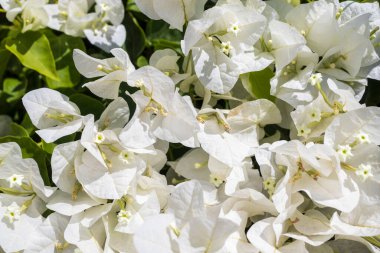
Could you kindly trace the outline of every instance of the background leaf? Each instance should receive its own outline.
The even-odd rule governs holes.
[[[45,35],[38,31],[30,31],[18,34],[16,37],[7,39],[5,48],[15,55],[24,66],[34,70],[52,79],[57,80],[59,79],[57,75],[55,66],[55,62],[49,41]]]
[[[101,113],[103,112],[105,108],[104,106],[99,100],[83,94],[75,94],[69,97],[71,102],[73,102],[78,106],[80,110],[82,115],[93,114],[94,114],[95,118],[96,119],[100,118]]]
[[[132,61],[134,62],[137,58],[143,51],[145,47],[146,41],[145,35],[143,30],[133,15],[129,12],[126,12],[124,20],[124,24],[126,28],[127,34],[126,43],[125,41],[126,49]]]
[[[269,68],[262,69],[264,70],[249,73],[242,75],[241,78],[243,85],[248,92],[254,97],[259,99],[260,98],[269,99],[267,100],[274,101],[275,97],[271,96],[270,93],[270,80],[274,75],[273,71]]]
[[[86,51],[85,46],[81,38],[76,38],[64,34],[59,36],[50,36],[49,39],[51,47],[55,61],[56,68],[56,72],[59,79],[57,80],[47,77],[46,81],[49,88],[53,89],[62,88],[70,88],[75,86],[79,84],[81,77],[74,64],[73,57],[72,57],[74,49],[79,49],[85,52]]]

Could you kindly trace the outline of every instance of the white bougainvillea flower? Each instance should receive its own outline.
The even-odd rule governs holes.
[[[20,1],[14,0],[0,0],[0,4],[3,9],[8,13],[6,13],[6,17],[11,23],[15,19],[18,14],[22,12],[23,8],[27,1],[25,0]]]
[[[0,3],[1,7],[6,11],[6,18],[12,23],[20,12],[23,22],[22,32],[25,32],[29,30],[37,30],[43,28],[47,25],[49,19],[47,12],[43,8],[46,3],[47,5],[47,0],[30,0],[28,1],[24,0],[18,1],[20,0],[1,0]]]
[[[242,228],[240,224],[242,218],[235,212],[228,215],[220,216],[218,207],[207,209],[204,205],[203,198],[202,187],[198,182],[190,181],[177,186],[169,199],[167,214],[161,214],[149,217],[141,227],[136,232],[133,238],[134,245],[138,252],[145,252],[156,247],[156,243],[161,246],[155,249],[159,252],[196,252],[196,250],[208,250],[211,252],[222,252],[226,249],[230,252],[238,252],[238,246],[244,245],[244,240],[241,236],[240,232]],[[159,225],[155,225],[153,218]],[[158,242],[157,238],[163,239]]]
[[[32,199],[37,196],[42,199],[45,200],[51,196],[54,192],[56,188],[45,186],[38,167],[37,163],[32,159],[24,159],[17,157],[13,157],[12,160],[4,160],[8,163],[2,165],[0,173],[1,191],[4,193],[19,196],[31,196],[31,200]],[[15,179],[13,178],[18,178],[21,184],[15,183],[12,184],[12,188],[9,181]]]
[[[293,193],[303,191],[309,196],[311,200],[321,205],[332,207],[339,210],[348,212],[355,208],[358,203],[360,194],[357,184],[341,169],[339,161],[336,154],[332,149],[325,145],[317,144],[306,146],[297,141],[292,141],[279,145],[275,145],[272,152],[276,152],[275,159],[278,160],[277,166],[286,171],[284,177],[277,182],[272,198],[277,208],[280,212],[289,206],[292,201]]]
[[[106,167],[108,167],[107,160],[105,151],[113,155],[111,156],[119,156],[124,150],[117,136],[128,120],[130,111],[127,102],[122,98],[118,98],[109,104],[102,114],[99,120],[95,122],[93,118],[89,120],[84,129],[81,138],[81,144],[100,162]]]
[[[274,56],[275,60],[276,72],[282,71],[284,67],[291,63],[297,55],[298,51],[302,49],[306,43],[304,37],[293,27],[285,23],[276,20],[272,20],[268,25],[268,34],[263,36],[268,38],[262,42],[263,46],[262,50],[270,52]],[[283,75],[286,71],[286,68],[283,73]]]
[[[107,52],[110,52],[112,49],[121,47],[124,43],[126,38],[126,31],[125,26],[121,24],[124,18],[124,6],[121,0],[112,1],[108,0],[97,0],[95,5],[96,17],[83,31],[88,40],[94,45],[98,47]]]
[[[123,146],[127,148],[144,149],[154,144],[157,140],[155,136],[150,131],[150,122],[146,122],[145,118],[140,118],[141,110],[139,107],[136,107],[135,113],[131,119],[125,127],[121,131],[119,135],[119,139],[123,144]]]
[[[24,251],[25,253],[50,252],[61,252],[65,253],[74,252],[77,247],[66,242],[64,238],[64,232],[69,222],[70,218],[56,213],[54,213],[49,215],[43,223],[38,226],[35,234],[31,235],[33,243]]]
[[[352,23],[357,26],[359,23],[365,24],[365,29],[358,29],[356,31],[365,32],[367,36],[369,31],[369,38],[371,42],[375,49],[377,56],[380,56],[380,50],[378,46],[380,42],[380,34],[378,28],[380,24],[379,2],[367,3],[357,3],[349,1],[340,3],[341,7],[345,9],[344,10],[341,15],[339,20],[341,24],[348,24]],[[362,67],[359,75],[362,77],[380,80],[380,67],[378,63],[376,63],[369,66]]]
[[[6,166],[11,163],[10,162],[16,160],[14,159],[18,159],[22,158],[22,152],[20,147],[17,143],[13,142],[10,142],[6,143],[1,143],[0,146],[0,159],[1,163],[0,164],[0,169],[2,166]]]
[[[33,30],[32,31],[41,29],[46,27],[47,24],[49,19],[48,15],[44,9],[44,5],[48,2],[45,0],[30,0],[25,2],[26,3],[22,5],[23,8],[21,16],[23,20],[23,25],[22,32],[27,32],[25,31]]]
[[[93,206],[98,205],[105,202],[90,196],[85,191],[84,193],[82,186],[76,178],[75,167],[83,152],[83,148],[78,141],[58,145],[54,150],[52,156],[52,181],[60,188],[49,200],[47,207],[51,210],[53,210],[61,214],[70,216],[80,212]]]
[[[163,140],[175,143],[181,143],[186,146],[193,147],[197,146],[196,133],[199,128],[199,124],[196,120],[196,111],[188,96],[181,96],[170,78],[158,70],[150,66],[146,66],[139,69],[132,73],[128,78],[128,85],[141,89],[131,95],[137,105],[140,119],[149,125],[151,133],[156,137]]]
[[[109,25],[105,23],[98,21],[93,21],[98,23],[94,26],[100,28],[84,29],[84,33],[87,39],[94,45],[107,52],[110,52],[112,49],[121,47],[124,43],[126,39],[126,30],[124,25]]]
[[[303,214],[298,211],[291,217],[290,221],[292,225],[284,235],[295,239],[303,241],[309,244],[314,246],[318,246],[323,244],[327,241],[333,237],[334,233],[329,220],[323,213],[319,211],[314,209],[310,209]]]
[[[252,156],[255,150],[259,145],[259,140],[264,137],[264,132],[261,128],[268,124],[276,123],[281,121],[281,116],[279,111],[275,105],[268,100],[262,99],[244,103],[228,112],[227,117],[219,110],[203,109],[198,114],[198,120],[203,123],[203,128],[198,134],[199,140],[203,149],[212,156],[229,166],[239,166],[242,161],[248,156]]]
[[[337,10],[335,5],[331,2],[322,0],[311,3],[299,5],[287,13],[286,18],[287,23],[296,28],[305,38],[307,42],[307,46],[320,56],[323,56],[339,39],[339,29],[336,17]]]
[[[181,157],[174,167],[175,171],[180,175],[186,178],[191,179],[195,179],[204,181],[208,181],[210,177],[210,171],[208,167],[209,155],[201,148],[197,148],[189,151]]]
[[[46,24],[49,28],[57,30],[62,31],[66,34],[73,36],[77,36],[84,37],[83,29],[85,29],[96,17],[96,13],[87,13],[91,6],[89,1],[85,0],[71,0],[67,1],[59,1],[55,4],[45,4],[44,8],[46,12],[49,16],[49,22]]]
[[[274,215],[279,215],[272,201],[267,198],[264,194],[257,190],[250,188],[246,188],[244,189],[238,190],[231,195],[231,197],[225,200],[222,205],[222,209],[223,213],[227,213],[232,210],[246,213],[248,217],[253,217],[259,215],[265,215],[266,213]]]
[[[60,190],[56,191],[49,200],[46,206],[51,210],[63,215],[71,216],[79,213],[92,207],[97,205],[106,203],[106,201],[90,196],[84,191],[79,183],[75,188],[73,193],[67,193]]]
[[[318,65],[318,71],[329,75],[341,80],[350,81],[359,77],[359,72],[362,67],[366,67],[374,64],[379,61],[379,57],[376,53],[369,39],[369,34],[363,35],[357,33],[350,28],[342,29],[340,37],[345,39],[343,41],[339,42],[326,52]],[[343,43],[347,41],[351,43]]]
[[[147,217],[159,214],[161,209],[160,207],[160,203],[157,196],[153,190],[151,193],[144,195],[137,194],[136,197],[129,196],[125,196],[121,199],[116,201],[117,205],[115,216],[113,216],[117,218],[117,222],[114,230],[121,233],[128,234],[133,234],[144,222]]]
[[[98,198],[105,199],[120,199],[123,195],[127,194],[131,184],[136,178],[138,175],[143,173],[145,169],[145,162],[140,158],[133,159],[129,164],[123,163],[121,159],[117,156],[112,157],[107,168],[88,152],[85,152],[82,156],[82,163],[76,171],[76,175],[79,181],[82,185],[85,191]],[[112,164],[112,167],[109,165]]]
[[[334,120],[327,129],[324,138],[324,143],[336,149],[340,145],[349,145],[355,142],[356,137],[359,133],[363,133],[367,135],[367,139],[372,143],[379,145],[380,143],[380,135],[378,129],[380,118],[380,109],[375,107],[368,107],[351,111],[345,114],[341,115]]]
[[[266,20],[261,14],[238,3],[233,3],[214,7],[206,11],[201,19],[191,21],[189,24],[182,42],[182,49],[186,56],[190,53],[194,62],[194,70],[201,83],[208,89],[215,92],[223,94],[231,90],[237,81],[240,74],[247,72],[254,71],[257,66],[245,67],[241,70],[239,66],[240,60],[240,56],[253,51],[253,46],[259,38],[265,27]],[[235,31],[231,30],[231,25],[239,29],[239,36],[235,36]],[[249,62],[247,59],[241,62]],[[252,64],[254,65],[254,61],[252,58]]]
[[[263,253],[278,252],[284,253],[299,252],[308,253],[305,243],[299,240],[294,240],[296,241],[286,243],[287,238],[284,236],[280,242],[276,242],[276,237],[275,232],[273,227],[275,220],[274,216],[269,218],[263,219],[257,222],[251,226],[247,233],[248,240],[252,243],[253,246]]]
[[[116,48],[111,50],[111,54],[115,57],[100,60],[89,56],[79,49],[75,49],[73,53],[73,57],[75,65],[79,72],[87,78],[103,77],[94,81],[84,84],[85,87],[89,88],[91,92],[100,97],[105,98],[114,99],[118,97],[120,84],[127,81],[127,76],[136,69],[131,62],[127,53],[122,49]]]
[[[71,193],[74,188],[76,180],[75,175],[75,159],[80,156],[83,152],[84,148],[80,145],[79,141],[74,141],[76,142],[71,142],[57,145],[54,150],[52,156],[52,179],[55,184],[64,192]]]
[[[378,215],[380,203],[377,197],[376,197],[380,188],[379,173],[380,152],[378,145],[362,145],[362,147],[355,152],[354,158],[350,162],[351,171],[350,171],[352,178],[356,180],[361,192],[361,198],[359,203],[355,209],[349,212],[334,213],[331,219],[331,225],[334,229],[334,233],[336,234],[348,236],[375,236],[379,234]],[[365,167],[363,170],[371,167],[371,172],[372,176],[359,174],[358,176],[356,171],[360,171],[360,167]]]
[[[174,50],[170,49],[164,49],[162,50],[158,50],[154,52],[149,60],[149,65],[150,65],[160,70],[165,74],[169,76],[173,81],[176,84],[185,79],[189,77],[191,75],[188,73],[180,74],[179,72],[179,68],[177,62],[180,58],[176,52]]]
[[[29,196],[16,196],[2,193],[0,196],[0,238],[0,247],[6,252],[15,252],[24,250],[33,243],[32,235],[36,233],[36,229],[43,221],[42,213],[47,209],[42,206],[44,205],[40,198],[36,197],[32,202]]]
[[[121,24],[123,20],[124,16],[124,6],[122,1],[120,0],[95,0],[96,4],[95,7],[96,13],[104,17],[104,20],[108,21],[115,25]]]
[[[106,233],[105,226],[101,218],[106,215],[111,209],[114,204],[110,203],[90,208],[86,211],[72,216],[64,232],[64,240],[68,243],[75,245],[80,249],[80,252],[89,253],[91,252],[96,253],[100,253],[104,252],[103,246],[106,240]]]
[[[42,88],[30,91],[24,96],[22,100],[25,108],[33,124],[40,130],[36,131],[37,134],[48,143],[53,142],[61,137],[69,135],[78,131],[82,128],[86,118],[81,116],[79,108],[74,103],[70,102],[68,97],[62,94],[57,91],[46,88]]]
[[[154,20],[161,19],[170,24],[171,28],[174,28],[182,31],[184,25],[188,23],[191,20],[200,17],[203,11],[206,0],[169,0],[164,2],[157,0],[136,0],[136,4],[142,12],[150,18]]]
[[[311,83],[309,85],[309,80],[312,73],[314,69],[318,62],[318,55],[312,52],[308,47],[304,46],[305,47],[301,47],[297,53],[295,58],[280,70],[276,71],[276,75],[270,80],[271,86],[271,94],[279,98],[288,103],[294,107],[297,107],[297,105],[304,104],[313,100],[317,91]]]
[[[296,135],[305,139],[313,138],[318,138],[323,133],[329,125],[333,119],[335,115],[334,111],[324,100],[321,95],[319,97],[307,105],[300,105],[290,114],[296,128],[297,133],[291,133],[291,137],[292,135]]]

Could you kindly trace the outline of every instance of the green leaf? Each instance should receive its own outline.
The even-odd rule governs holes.
[[[11,128],[9,133],[7,134],[11,136],[22,137],[29,137],[29,134],[27,130],[25,129],[20,125],[16,123],[12,122],[10,125]]]
[[[7,68],[9,60],[11,55],[10,52],[5,49],[0,49],[0,81],[1,83],[4,74]]]
[[[124,20],[124,24],[126,28],[127,35],[126,42],[126,49],[132,61],[136,61],[135,60],[143,51],[145,47],[146,38],[143,30],[138,23],[134,16],[130,13],[126,13]]]
[[[149,21],[146,27],[146,36],[148,40],[163,39],[170,41],[177,41],[177,42],[181,41],[181,40],[183,36],[181,32],[177,30],[168,28],[171,26],[165,22],[161,20],[153,20]]]
[[[81,77],[74,64],[72,56],[75,48],[85,51],[85,46],[81,38],[72,37],[64,34],[59,36],[50,36],[49,39],[54,57],[55,61],[56,69],[59,80],[56,80],[49,78],[46,79],[49,88],[55,89],[60,88],[70,88],[75,86],[81,81]]]
[[[95,118],[100,118],[101,113],[103,112],[105,108],[103,104],[98,100],[89,96],[82,94],[75,94],[69,97],[71,102],[73,102],[78,106],[80,110],[82,115],[93,114],[94,114]]]
[[[149,65],[148,60],[143,56],[141,56],[137,59],[136,64],[139,68],[144,66]]]
[[[5,91],[0,90],[0,114],[7,114],[14,109],[13,108],[12,106],[11,106],[6,102],[9,97],[9,95],[4,92]]]
[[[137,6],[134,0],[130,0],[126,5],[126,9],[127,11],[131,11],[141,13],[140,9]]]
[[[9,103],[16,101],[22,98],[26,91],[26,84],[17,79],[13,78],[6,78],[3,83],[3,91],[10,96],[6,101]]]
[[[33,158],[37,163],[38,164],[40,173],[45,185],[50,186],[51,186],[51,183],[49,177],[49,171],[46,165],[47,160],[48,162],[48,157],[46,153],[29,137],[20,137],[10,136],[6,136],[4,137],[0,137],[0,143],[13,142],[14,142],[18,143],[21,148],[22,152],[23,158]]]
[[[25,67],[32,69],[52,79],[57,80],[60,78],[57,75],[53,54],[51,49],[50,44],[46,36],[40,32],[36,31],[29,31],[27,32],[18,34],[16,37],[7,39],[5,47],[13,54],[14,54]]]
[[[157,21],[156,20],[152,20],[147,23],[146,29],[146,35],[149,42],[149,45],[153,46],[155,50],[170,48],[175,50],[181,54],[180,46],[180,42],[183,36],[183,34],[179,31],[174,29],[170,29],[168,24],[161,20]]]
[[[24,116],[24,117],[21,123],[21,126],[27,131],[28,135],[31,135],[36,129],[36,128],[31,121],[29,116],[26,112]]]
[[[244,87],[248,91],[251,96],[258,99],[262,98],[267,99],[273,102],[276,98],[270,95],[270,80],[274,75],[273,71],[269,68],[266,68],[260,71],[252,72],[251,72],[240,76]]]
[[[55,143],[46,143],[46,142],[42,140],[41,142],[41,146],[44,151],[50,154],[52,154],[56,145]]]

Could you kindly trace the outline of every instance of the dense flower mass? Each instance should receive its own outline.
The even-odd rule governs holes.
[[[369,79],[380,80],[380,10],[378,2],[365,3],[331,0],[320,0],[302,4],[284,0],[222,0],[206,5],[207,0],[135,0],[135,4],[148,19],[164,21],[183,34],[179,50],[164,48],[154,50],[146,64],[137,65],[122,47],[126,37],[123,2],[118,0],[62,0],[50,2],[46,0],[0,0],[8,20],[22,22],[23,32],[47,27],[75,37],[85,37],[94,45],[110,53],[107,59],[75,49],[72,56],[77,71],[89,80],[83,86],[107,106],[99,116],[95,112],[95,105],[85,112],[65,93],[49,88],[33,89],[23,96],[22,102],[43,145],[53,145],[50,163],[52,171],[42,169],[34,157],[26,156],[22,145],[11,141],[0,144],[0,252],[48,253],[53,252],[97,253],[106,252],[171,253],[259,253],[380,252],[380,107],[367,107],[361,101]]]

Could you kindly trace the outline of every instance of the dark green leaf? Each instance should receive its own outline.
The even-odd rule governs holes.
[[[22,97],[25,93],[26,89],[26,84],[17,79],[13,78],[6,78],[3,83],[3,91],[11,97],[7,98],[7,102],[10,103],[18,100],[22,98]]]
[[[47,83],[49,88],[55,89],[60,88],[68,88],[76,86],[80,81],[81,76],[76,69],[72,57],[74,49],[79,49],[85,52],[85,47],[83,42],[81,38],[76,38],[64,34],[57,37],[50,36],[49,38],[55,61],[57,73],[59,80],[55,80],[47,77]]]
[[[105,109],[103,104],[98,100],[89,96],[82,94],[75,94],[71,96],[70,97],[70,101],[74,102],[79,108],[81,112],[82,115],[93,114],[94,114],[95,118],[99,118],[101,114],[104,110]]]
[[[143,56],[141,56],[137,59],[136,64],[139,68],[145,66],[149,64],[147,59]]]
[[[16,123],[12,122],[10,125],[11,128],[9,133],[7,134],[11,136],[27,137],[29,136],[28,132],[20,125]]]
[[[273,71],[269,68],[266,68],[260,71],[254,72],[253,72],[242,75],[241,76],[242,83],[245,88],[254,98],[258,98],[258,99],[262,98],[274,101],[275,99],[274,97],[270,95],[270,80],[274,75]]]
[[[5,49],[0,49],[0,82],[2,81],[3,77],[4,74],[7,68],[8,62],[10,58],[11,54],[10,52]]]
[[[143,30],[140,26],[137,21],[131,13],[126,13],[124,20],[124,24],[126,28],[127,35],[126,42],[126,49],[132,61],[135,61],[137,58],[143,51],[145,47],[145,42],[146,40],[145,35]]]

